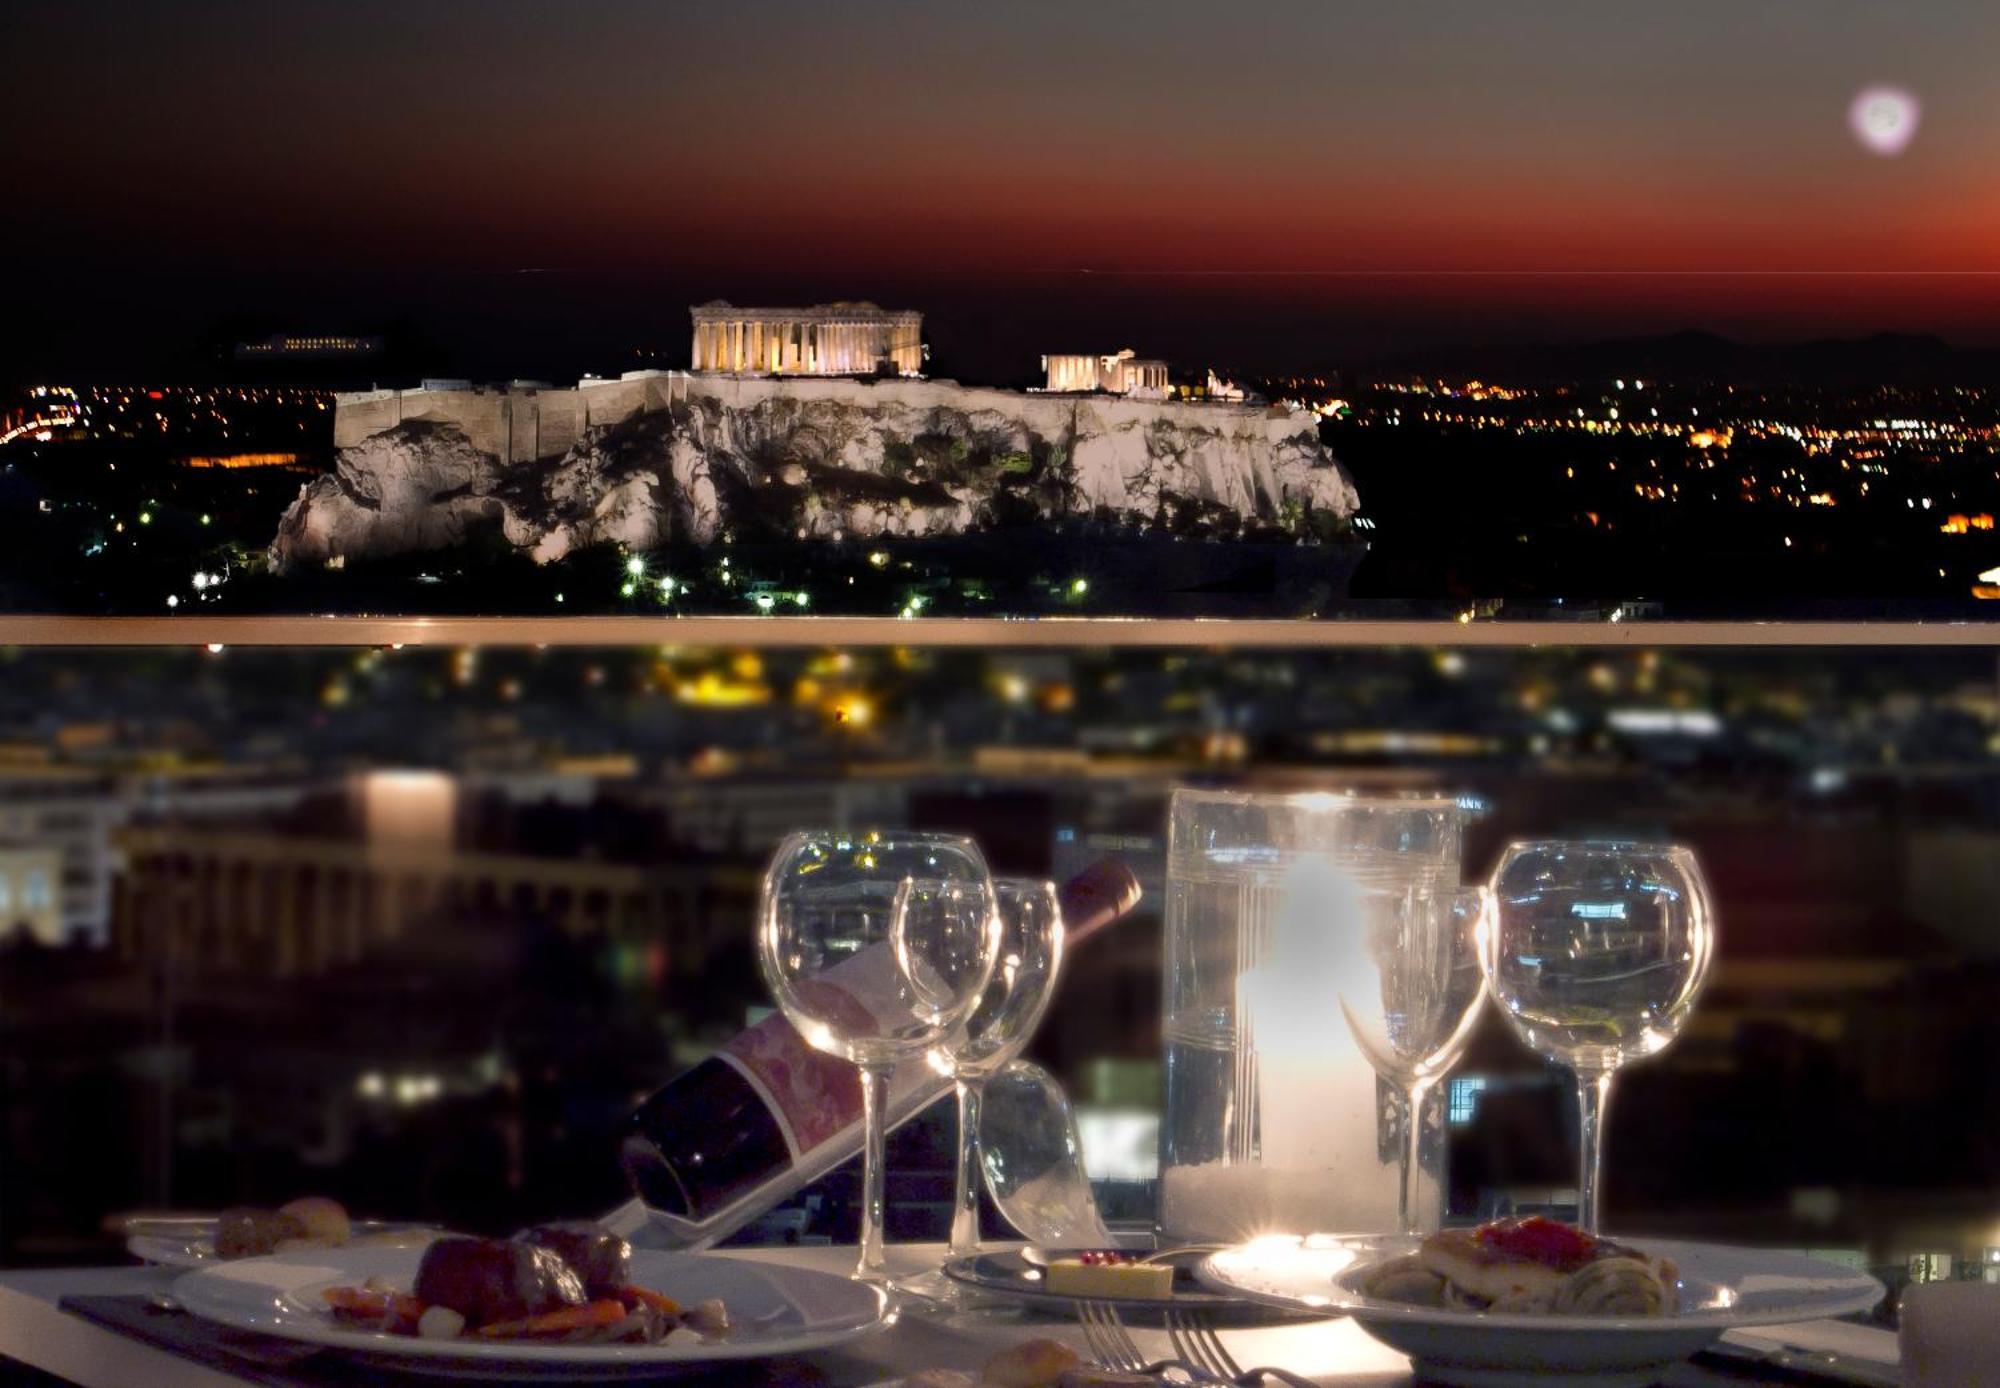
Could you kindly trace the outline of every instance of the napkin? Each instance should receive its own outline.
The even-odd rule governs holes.
[[[1900,1340],[1905,1388],[1979,1388],[1983,1385],[2000,1385],[2000,1285],[1953,1281],[1920,1284],[1909,1287],[1902,1298]]]
[[[1832,1382],[1849,1383],[1876,1388],[1903,1388],[1896,1333],[1892,1331],[1846,1321],[1822,1320],[1730,1330],[1708,1352],[1710,1357],[1748,1361]]]

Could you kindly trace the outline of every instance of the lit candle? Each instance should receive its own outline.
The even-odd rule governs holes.
[[[1267,1235],[1382,1231],[1396,1227],[1398,1167],[1396,1143],[1383,1141],[1376,1071],[1356,1044],[1341,1013],[1340,996],[1347,974],[1369,969],[1360,941],[1371,899],[1351,873],[1326,856],[1300,858],[1278,882],[1253,889],[1259,905],[1238,927],[1247,932],[1247,960],[1236,981],[1239,1104],[1254,1104],[1254,1121],[1238,1115],[1238,1131],[1255,1137],[1255,1150],[1238,1150],[1223,1164],[1170,1170],[1163,1175],[1163,1224],[1178,1235],[1231,1242]]]

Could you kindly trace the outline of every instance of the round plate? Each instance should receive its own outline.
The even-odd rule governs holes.
[[[1176,1274],[1170,1299],[1085,1297],[1047,1291],[1045,1267],[1048,1257],[1074,1256],[1083,1250],[1034,1250],[997,1251],[947,1261],[941,1269],[950,1280],[1022,1301],[1027,1304],[1072,1318],[1081,1300],[1113,1305],[1123,1314],[1158,1315],[1169,1306],[1212,1313],[1252,1313],[1267,1318],[1268,1307],[1235,1294],[1205,1286],[1193,1276],[1193,1267],[1207,1250],[1193,1249],[1182,1255],[1168,1253],[1159,1260],[1175,1263]],[[1329,1313],[1321,1311],[1309,1313],[1321,1317]]]
[[[719,1297],[725,1304],[734,1330],[721,1341],[694,1345],[576,1344],[427,1339],[354,1328],[333,1318],[320,1294],[330,1286],[359,1285],[373,1276],[405,1289],[413,1285],[422,1254],[418,1249],[352,1247],[224,1262],[177,1278],[171,1293],[189,1312],[223,1325],[354,1352],[396,1371],[454,1376],[561,1379],[616,1378],[659,1373],[675,1366],[798,1353],[837,1345],[866,1334],[888,1320],[887,1301],[881,1289],[836,1275],[711,1255],[634,1251],[631,1262],[632,1281],[688,1304]]]
[[[1195,1272],[1210,1287],[1280,1306],[1350,1315],[1376,1338],[1411,1356],[1423,1377],[1464,1388],[1503,1388],[1557,1382],[1576,1388],[1635,1388],[1655,1382],[1661,1368],[1685,1360],[1729,1329],[1835,1317],[1870,1309],[1884,1296],[1884,1288],[1871,1277],[1803,1255],[1665,1240],[1633,1240],[1643,1251],[1672,1259],[1680,1268],[1683,1311],[1656,1317],[1598,1317],[1462,1311],[1372,1299],[1354,1290],[1367,1270],[1382,1259],[1408,1254],[1421,1242],[1410,1236],[1265,1238],[1209,1256]]]
[[[151,1264],[188,1269],[211,1266],[225,1261],[215,1251],[216,1218],[212,1216],[171,1217],[166,1215],[128,1222],[125,1246],[131,1255]],[[440,1232],[436,1226],[375,1220],[355,1220],[348,1246],[392,1245],[405,1242],[419,1247]]]

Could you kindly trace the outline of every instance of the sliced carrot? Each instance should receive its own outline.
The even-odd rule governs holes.
[[[611,1325],[625,1318],[628,1313],[622,1302],[608,1299],[577,1306],[564,1307],[541,1315],[512,1321],[492,1323],[479,1328],[478,1335],[489,1338],[508,1338],[557,1334]]]
[[[626,1285],[619,1289],[618,1296],[629,1303],[637,1303],[667,1316],[678,1316],[682,1309],[680,1303],[660,1292],[634,1285]]]
[[[326,1288],[322,1295],[338,1314],[369,1318],[380,1317],[413,1323],[421,1317],[427,1304],[412,1296],[394,1292],[347,1286]]]

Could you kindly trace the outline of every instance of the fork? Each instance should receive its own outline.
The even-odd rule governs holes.
[[[1079,1325],[1093,1359],[1109,1370],[1158,1377],[1167,1382],[1183,1381],[1206,1388],[1253,1388],[1272,1377],[1295,1388],[1319,1388],[1310,1380],[1281,1369],[1267,1368],[1240,1369],[1212,1330],[1202,1319],[1168,1310],[1167,1328],[1178,1358],[1146,1361],[1112,1304],[1082,1300],[1077,1307]],[[1167,1379],[1168,1373],[1182,1374],[1182,1380]]]
[[[1170,1308],[1166,1310],[1165,1327],[1175,1354],[1202,1374],[1217,1381],[1252,1388],[1268,1379],[1275,1379],[1294,1388],[1317,1388],[1313,1381],[1289,1371],[1273,1367],[1243,1368],[1228,1351],[1213,1326],[1199,1314]]]
[[[1163,1362],[1157,1367],[1148,1363],[1125,1327],[1115,1308],[1108,1303],[1084,1300],[1077,1303],[1076,1311],[1080,1328],[1092,1358],[1105,1368],[1126,1373],[1159,1373],[1169,1366]]]

